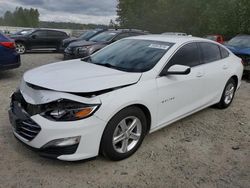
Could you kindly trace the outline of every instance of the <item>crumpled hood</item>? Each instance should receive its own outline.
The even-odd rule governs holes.
[[[141,73],[129,73],[105,67],[81,61],[77,58],[76,60],[66,61],[43,66],[36,68],[25,73],[23,77],[24,81],[31,84],[45,88],[57,91],[76,93],[87,93],[99,91],[132,84],[138,82],[141,76]]]
[[[250,48],[242,48],[228,45],[226,47],[230,50],[235,54],[250,55]]]

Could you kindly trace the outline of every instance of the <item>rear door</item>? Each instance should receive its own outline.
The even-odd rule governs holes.
[[[219,99],[220,99],[221,96],[229,75],[229,68],[230,64],[227,60],[229,53],[224,49],[218,45],[213,43],[207,42],[199,42],[198,44],[200,49],[201,55],[201,60],[203,64],[204,70],[204,82],[205,86],[204,90],[206,94],[206,99],[207,103],[210,103]]]
[[[50,30],[48,31],[49,47],[54,48],[59,48],[62,42],[62,40],[68,37],[66,34],[66,33],[60,31],[56,31]]]
[[[200,55],[197,43],[193,42],[185,45],[178,50],[169,61],[164,69],[169,69],[173,65],[185,65],[191,67],[191,72],[187,75],[174,75],[162,76],[156,79],[159,95],[157,98],[159,107],[158,112],[158,121],[160,126],[180,117],[195,110],[200,108],[203,104],[202,103],[204,94],[204,87],[205,87],[203,78],[204,74],[204,70],[201,64],[200,59]]]

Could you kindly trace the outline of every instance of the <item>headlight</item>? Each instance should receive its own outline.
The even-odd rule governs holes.
[[[92,46],[85,46],[83,47],[78,47],[76,51],[79,53],[87,52],[91,47]]]
[[[73,101],[63,99],[63,100],[58,101],[47,105],[45,112],[41,113],[42,116],[47,118],[50,119],[58,121],[73,121],[82,119],[86,118],[90,116],[99,108],[100,104],[85,104]]]

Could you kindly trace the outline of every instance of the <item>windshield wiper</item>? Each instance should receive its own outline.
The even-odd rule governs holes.
[[[94,64],[106,67],[118,70],[127,72],[127,69],[125,68],[120,67],[107,63],[92,63]]]
[[[91,56],[88,56],[83,58],[80,60],[83,61],[90,63],[93,63]]]

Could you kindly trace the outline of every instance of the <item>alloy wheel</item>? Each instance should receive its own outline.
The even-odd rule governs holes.
[[[25,49],[26,50],[24,45],[20,43],[16,43],[16,50],[18,54],[22,54],[25,53]]]
[[[113,137],[113,146],[116,152],[121,153],[126,153],[130,151],[136,146],[140,139],[142,134],[142,126],[141,122],[137,117],[131,116],[123,119],[117,126],[114,132]]]
[[[227,104],[231,103],[232,100],[234,95],[235,89],[235,87],[233,83],[230,83],[226,88],[225,93],[225,97],[224,102]]]

